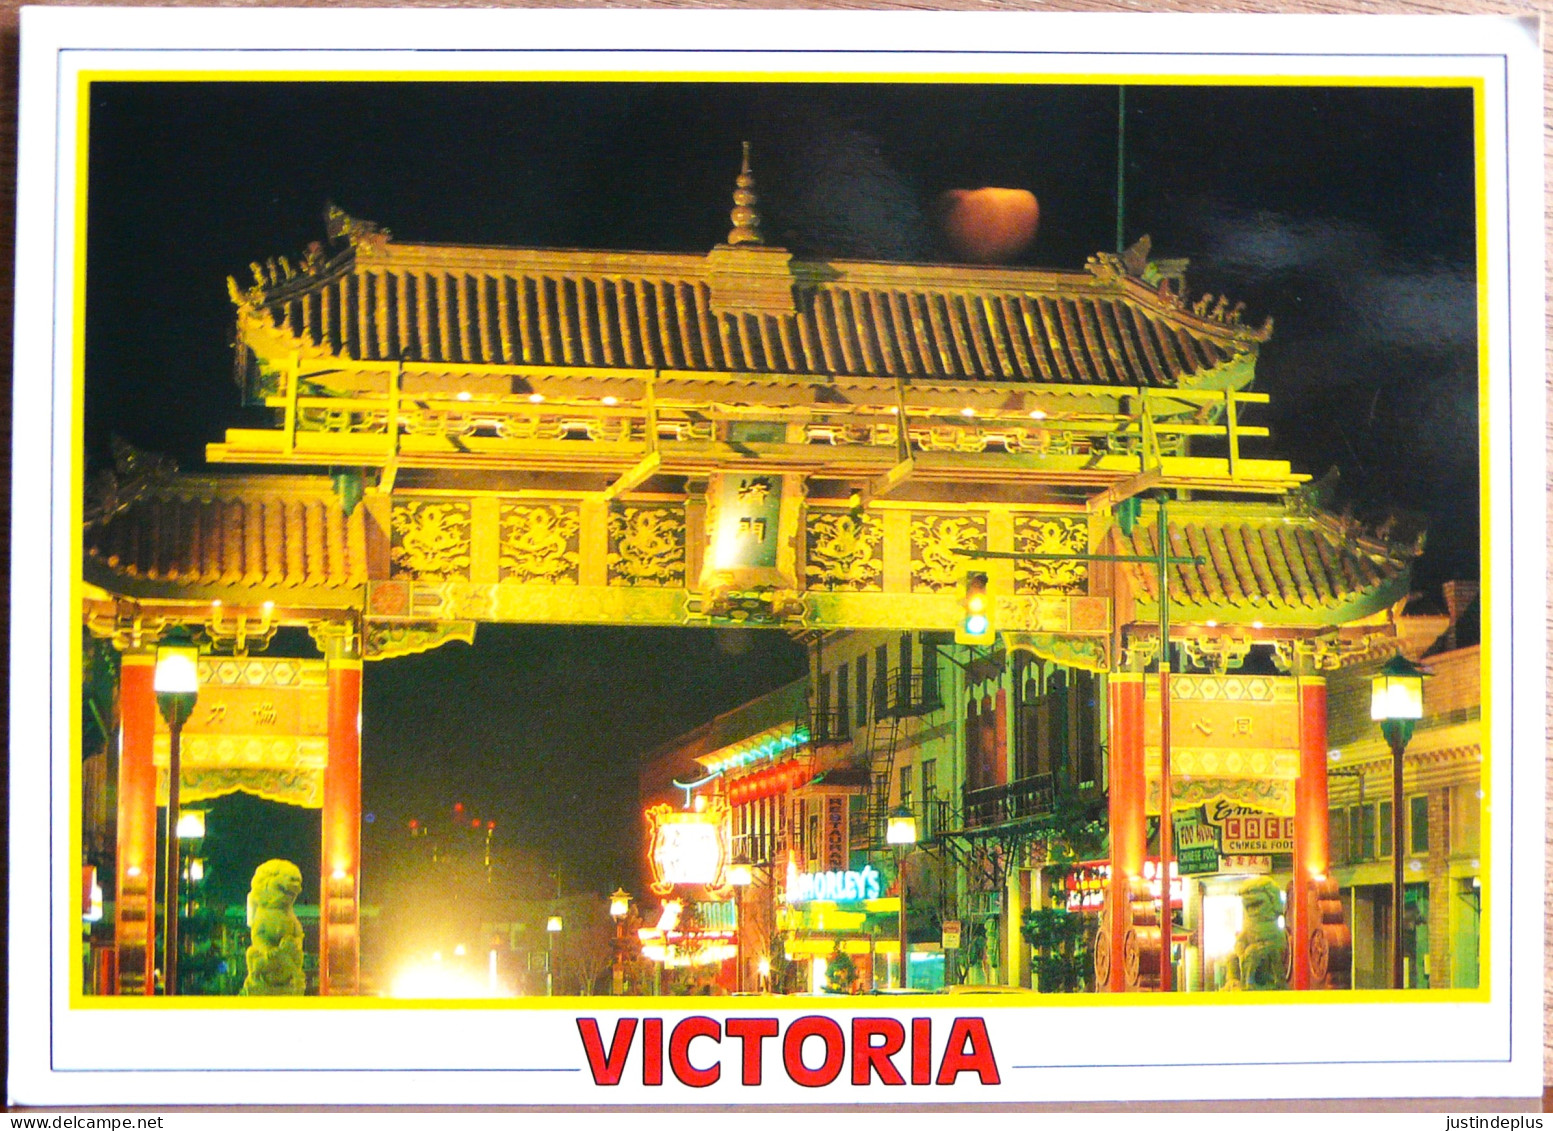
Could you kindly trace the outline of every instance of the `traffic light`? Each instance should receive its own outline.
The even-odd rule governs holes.
[[[961,594],[962,618],[955,637],[957,644],[990,644],[994,642],[996,633],[992,618],[992,603],[987,591],[988,576],[984,572],[969,572],[963,581]]]

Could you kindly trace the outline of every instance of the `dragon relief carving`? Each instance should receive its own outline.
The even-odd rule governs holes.
[[[476,627],[472,621],[432,621],[407,624],[368,623],[364,635],[364,659],[379,660],[416,654],[432,650],[451,640],[473,645]]]
[[[428,580],[468,579],[471,560],[471,510],[467,503],[406,500],[396,501],[392,516],[392,541],[390,553],[393,577],[410,576]]]
[[[609,528],[608,580],[610,585],[626,586],[671,587],[684,585],[686,527],[683,511],[679,508],[663,506],[624,506],[610,515]]]
[[[813,587],[827,590],[878,591],[882,588],[882,524],[877,517],[859,512],[810,512],[807,520],[806,577],[812,580]]]
[[[567,585],[577,585],[580,559],[577,543],[580,522],[576,509],[559,505],[539,505],[527,506],[511,504],[502,506],[500,517],[500,565],[502,581]]]
[[[986,521],[979,517],[922,515],[913,517],[911,524],[912,562],[912,590],[938,591],[952,588],[958,585],[966,573],[969,561],[960,551],[986,549]]]
[[[1088,529],[1084,520],[1077,518],[1029,516],[1016,516],[1014,522],[1014,545],[1017,552],[1027,554],[1084,554],[1088,552]],[[1061,561],[1015,560],[1015,591],[1020,593],[1081,594],[1087,590],[1088,562],[1080,560]]]

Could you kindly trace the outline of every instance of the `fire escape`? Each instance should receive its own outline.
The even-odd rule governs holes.
[[[1055,690],[1026,696],[1017,690],[1009,718],[1016,750],[1015,779],[990,785],[967,780],[959,797],[939,800],[927,819],[926,845],[967,876],[964,904],[944,912],[965,919],[971,934],[1001,914],[1009,869],[1025,863],[1032,845],[1061,828],[1099,818],[1103,804],[1104,749],[1096,739],[1093,718],[1097,689],[1091,677],[1069,671]],[[973,658],[965,668],[967,681],[974,685],[1001,673],[1001,665],[989,658]],[[974,737],[967,729],[966,766],[975,758]],[[1013,682],[1017,689],[1025,683],[1022,665]],[[953,888],[945,888],[945,897],[954,898]],[[1045,686],[1043,677],[1034,686]]]

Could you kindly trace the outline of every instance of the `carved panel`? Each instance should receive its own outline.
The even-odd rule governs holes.
[[[836,511],[810,510],[806,522],[807,589],[882,592],[883,574],[883,525],[877,516],[857,511]]]
[[[1299,740],[1298,680],[1290,677],[1177,674],[1170,678],[1172,772],[1187,777],[1291,779],[1299,775]],[[1157,774],[1160,756],[1160,718],[1157,680],[1146,680],[1144,724],[1145,765]]]
[[[438,580],[469,579],[471,558],[471,508],[469,502],[395,499],[392,513],[391,576]]]
[[[180,772],[180,799],[182,803],[205,801],[236,792],[243,792],[270,801],[317,810],[323,806],[323,771],[314,769],[273,769],[218,767],[193,767]],[[158,803],[166,805],[167,775],[165,767],[159,771],[158,788]]]
[[[686,526],[683,506],[662,505],[642,506],[625,505],[612,512],[609,519],[608,584],[613,586],[678,587],[685,585],[686,553]]]
[[[580,556],[578,545],[580,523],[578,508],[561,505],[502,503],[500,510],[500,579],[505,582],[574,585],[578,583]]]
[[[1191,808],[1221,799],[1285,815],[1294,814],[1294,781],[1286,779],[1188,777],[1176,774],[1173,767],[1171,792],[1173,809]],[[1160,782],[1156,763],[1153,775],[1147,778],[1145,807],[1147,814],[1159,814]]]
[[[940,591],[957,587],[975,561],[956,552],[966,550],[983,550],[987,548],[986,519],[981,516],[953,515],[913,515],[911,523],[911,587],[913,591]]]
[[[1004,632],[1005,647],[1010,651],[1022,650],[1040,658],[1052,661],[1067,667],[1097,672],[1107,672],[1111,669],[1109,637],[1102,635],[1071,635],[1054,633]]]
[[[476,625],[468,620],[420,623],[393,623],[369,622],[364,628],[364,658],[370,660],[388,659],[425,652],[451,641],[459,641],[469,644],[473,643]]]
[[[1014,519],[1014,547],[1016,552],[1030,554],[1086,554],[1089,548],[1087,524],[1083,518],[1062,516],[1016,515]],[[1015,592],[1020,593],[1048,593],[1081,594],[1088,590],[1088,561],[1063,561],[1015,560]]]

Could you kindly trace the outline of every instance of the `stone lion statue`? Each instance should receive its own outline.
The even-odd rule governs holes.
[[[270,996],[303,995],[305,988],[302,960],[303,930],[293,907],[302,889],[302,876],[296,865],[285,860],[270,860],[260,865],[253,877],[248,898],[248,914],[252,942],[246,952],[247,976],[240,993],[246,996]]]
[[[1244,914],[1242,929],[1236,939],[1233,953],[1229,956],[1227,988],[1235,990],[1281,990],[1287,988],[1288,938],[1278,921],[1282,911],[1281,893],[1277,884],[1267,876],[1246,881],[1240,891]]]

